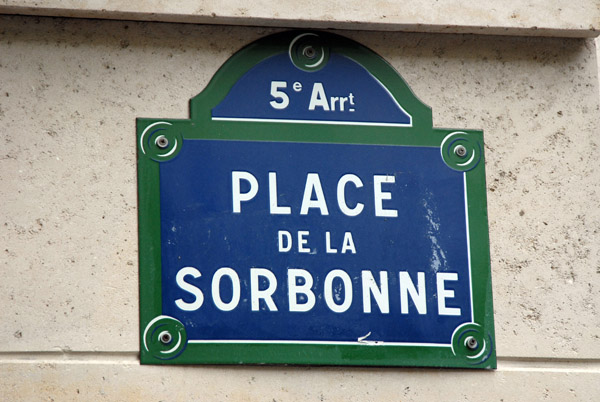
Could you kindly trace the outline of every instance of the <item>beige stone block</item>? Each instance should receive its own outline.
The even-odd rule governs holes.
[[[573,366],[567,369],[544,365],[521,367],[510,366],[491,372],[460,370],[288,367],[202,367],[140,366],[128,359],[121,361],[37,361],[20,363],[0,362],[0,400],[55,401],[226,401],[238,402],[259,401],[293,402],[316,401],[343,402],[416,401],[521,401],[594,402],[600,400],[600,372],[595,368]]]
[[[188,99],[201,91],[221,64],[242,46],[273,31],[269,29],[107,21],[17,17],[1,17],[0,22],[0,188],[0,269],[3,277],[0,283],[0,351],[138,351],[137,223],[135,117],[187,118]],[[483,128],[486,144],[488,200],[498,355],[572,358],[600,358],[600,166],[598,162],[598,78],[594,40],[361,32],[342,33],[375,50],[400,72],[418,97],[432,107],[436,127]]]
[[[445,0],[408,0],[404,1],[382,0],[366,3],[357,0],[305,1],[277,1],[261,0],[243,3],[233,0],[172,1],[148,0],[131,2],[126,0],[4,0],[0,5],[0,13],[92,18],[98,18],[173,22],[303,28],[407,31],[416,32],[461,33],[541,36],[594,37],[598,35],[600,19],[600,8],[595,0],[580,0],[576,2],[565,0],[506,0],[502,2]]]

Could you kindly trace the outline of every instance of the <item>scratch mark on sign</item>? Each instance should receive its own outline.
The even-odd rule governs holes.
[[[378,344],[382,344],[385,342],[381,341],[373,341],[367,340],[365,339],[371,335],[371,331],[369,331],[366,335],[357,338],[357,342],[365,344],[373,345]]]
[[[436,217],[435,211],[430,206],[428,201],[432,196],[432,192],[427,192],[426,196],[428,199],[423,199],[423,205],[427,212],[425,216],[428,222],[428,229],[427,233],[431,243],[431,256],[430,261],[433,271],[437,273],[442,267],[447,268],[447,262],[445,253],[438,241],[437,234],[439,233],[440,225],[439,221]]]

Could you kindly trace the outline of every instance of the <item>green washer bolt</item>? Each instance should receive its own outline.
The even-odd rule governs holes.
[[[467,152],[467,149],[462,145],[458,145],[454,150],[455,154],[460,157],[462,158],[466,156]]]
[[[159,338],[160,342],[166,345],[170,343],[172,340],[172,336],[168,331],[164,331],[159,334]]]
[[[465,339],[465,345],[468,349],[473,350],[477,349],[478,345],[478,341],[472,336],[470,336]]]
[[[169,143],[168,139],[163,135],[161,135],[156,138],[155,143],[157,146],[158,147],[162,149],[166,149],[168,147]]]
[[[313,59],[316,57],[317,53],[315,49],[311,46],[310,45],[303,48],[302,54],[309,59]]]

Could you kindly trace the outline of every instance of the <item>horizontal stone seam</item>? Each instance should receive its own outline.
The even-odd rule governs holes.
[[[139,352],[99,352],[49,351],[36,351],[24,352],[0,352],[0,364],[116,364],[139,365]],[[520,358],[498,357],[498,371],[548,372],[583,373],[600,373],[600,359],[574,359],[552,358]],[[226,367],[237,367],[235,366],[222,366]],[[354,367],[348,367],[351,371]],[[405,370],[408,368],[400,368]]]
[[[556,358],[534,358],[512,357],[497,357],[498,370],[503,371],[526,371],[549,372],[585,372],[600,373],[600,359],[590,359],[586,358],[578,359]]]
[[[19,351],[17,352],[0,352],[0,364],[42,364],[46,363],[57,364],[139,364],[139,353],[135,352],[85,352],[63,351]]]
[[[547,37],[578,38],[593,38],[600,35],[600,28],[592,26],[585,28],[563,28],[530,26],[520,27],[496,25],[497,26],[434,24],[423,23],[358,21],[294,19],[232,16],[220,16],[185,14],[144,12],[95,9],[83,9],[51,8],[20,6],[0,6],[0,14],[77,18],[86,18],[116,20],[125,20],[155,22],[182,23],[228,25],[278,27],[284,28],[319,29],[363,30],[432,33],[469,34]]]

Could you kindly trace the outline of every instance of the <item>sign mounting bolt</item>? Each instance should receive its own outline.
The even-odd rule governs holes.
[[[470,336],[465,339],[465,345],[468,349],[473,350],[477,349],[478,345],[478,341],[472,336]]]
[[[307,46],[303,48],[302,54],[309,59],[313,59],[316,57],[317,53],[313,46]]]
[[[172,340],[172,336],[169,332],[165,331],[164,331],[159,334],[159,338],[160,342],[166,345],[169,344]]]
[[[168,147],[169,143],[168,139],[163,135],[161,135],[156,138],[155,143],[159,148],[164,149]]]
[[[462,145],[458,145],[454,150],[455,154],[460,157],[465,157],[467,153],[467,149]]]

